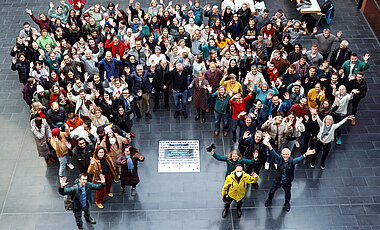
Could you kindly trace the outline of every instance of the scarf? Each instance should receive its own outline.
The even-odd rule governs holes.
[[[134,165],[132,160],[131,155],[128,155],[126,156],[127,160],[128,172],[132,173],[134,170]]]
[[[219,93],[219,92],[218,90],[217,94],[220,100],[223,101],[225,100],[227,94],[225,92],[223,95]]]
[[[327,135],[328,136],[330,131],[332,127],[332,125],[329,126],[329,127],[325,124],[323,125],[322,134],[322,138],[320,139],[324,139]]]

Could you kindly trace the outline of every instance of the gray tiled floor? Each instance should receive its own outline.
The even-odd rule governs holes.
[[[292,193],[292,209],[288,214],[282,210],[283,192],[279,190],[270,209],[264,208],[264,202],[273,177],[273,171],[263,171],[259,182],[260,190],[248,190],[244,205],[243,217],[239,220],[234,212],[226,219],[221,218],[222,207],[221,190],[223,184],[225,165],[212,159],[205,151],[201,151],[201,173],[165,174],[157,174],[158,141],[173,139],[199,139],[202,150],[212,142],[216,143],[218,152],[227,152],[235,147],[229,138],[214,137],[212,131],[212,117],[208,115],[206,125],[193,121],[194,111],[190,112],[190,118],[174,120],[171,113],[162,110],[154,113],[152,120],[143,120],[133,126],[137,137],[133,142],[146,157],[146,161],[139,167],[141,182],[138,186],[138,195],[133,198],[128,195],[129,189],[123,197],[106,198],[104,211],[92,206],[92,212],[98,223],[93,226],[84,226],[89,229],[271,229],[380,229],[380,128],[379,90],[380,82],[377,74],[380,70],[380,61],[379,44],[371,32],[361,13],[357,11],[353,0],[336,0],[336,17],[331,25],[332,33],[343,30],[343,38],[348,39],[351,49],[361,55],[367,52],[371,54],[371,68],[364,74],[369,87],[368,95],[360,105],[357,126],[353,127],[346,125],[343,129],[343,143],[341,147],[334,146],[327,162],[327,167],[324,171],[309,168],[307,160],[297,167]],[[24,12],[25,7],[32,8],[34,12],[47,11],[48,0],[1,0],[0,5],[0,23],[3,33],[0,43],[0,139],[0,229],[76,229],[72,213],[64,211],[62,198],[57,192],[57,164],[47,168],[42,159],[38,158],[33,138],[28,128],[28,109],[22,100],[21,89],[15,72],[10,71],[11,60],[9,50],[24,21],[31,21]],[[288,0],[267,0],[266,3],[272,14],[281,7],[288,17],[300,17]],[[313,42],[307,37],[301,41],[307,47]],[[72,181],[78,173],[75,169],[69,176]],[[116,193],[120,186],[116,183],[111,190]]]

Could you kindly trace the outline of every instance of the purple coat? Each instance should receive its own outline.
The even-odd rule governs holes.
[[[24,86],[23,93],[23,98],[25,101],[29,106],[31,105],[33,101],[32,102],[33,98],[33,94],[36,90],[37,84],[35,84],[31,87],[27,85]]]
[[[122,155],[117,159],[116,163],[121,166],[121,173],[120,178],[122,185],[131,186],[135,186],[140,182],[138,174],[138,159],[132,158],[133,164],[134,164],[134,168],[133,172],[129,172],[127,163],[123,164],[121,163],[124,159],[126,162],[127,158],[123,155]]]

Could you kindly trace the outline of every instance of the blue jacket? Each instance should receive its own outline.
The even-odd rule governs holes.
[[[110,80],[112,75],[115,78],[119,78],[118,72],[117,71],[116,64],[120,64],[122,62],[117,61],[114,57],[109,63],[106,59],[107,58],[103,58],[103,59],[94,65],[97,67],[102,67],[103,69],[103,71],[100,71],[103,80],[106,77],[109,82]],[[104,75],[104,71],[107,71],[106,72],[106,76],[102,76]]]
[[[142,89],[142,83],[144,83],[148,93],[151,93],[152,91],[152,86],[149,80],[149,76],[151,76],[151,73],[146,70],[144,70],[142,74],[142,77],[138,76],[136,71],[131,74],[130,79],[132,83],[132,93],[135,98],[137,97],[137,95],[138,91]]]
[[[281,102],[280,100],[280,104],[277,112],[282,112],[286,113],[290,108],[292,104],[291,103],[290,99],[289,99],[284,102]],[[268,110],[268,116],[272,115],[273,104],[271,100],[269,100],[265,99],[264,104],[267,106]]]

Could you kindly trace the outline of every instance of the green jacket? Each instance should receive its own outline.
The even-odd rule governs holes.
[[[254,162],[254,159],[249,160],[244,158],[239,159],[236,163],[235,163],[229,159],[228,158],[227,156],[222,156],[218,154],[215,153],[211,155],[217,160],[221,161],[225,161],[227,164],[227,168],[225,177],[226,177],[232,173],[235,169],[236,165],[251,164],[255,163]]]
[[[50,109],[50,94],[49,90],[44,90],[45,93],[43,97],[39,96],[38,92],[36,90],[33,94],[33,102],[40,102],[44,107],[48,109],[49,107]]]
[[[55,60],[56,61],[52,61],[49,57],[45,55],[44,59],[43,59],[45,63],[46,64],[47,64],[50,70],[50,74],[51,73],[53,69],[57,74],[59,74],[59,70],[61,61],[62,60],[62,56],[58,56],[58,53]]]
[[[97,21],[94,26],[89,25],[91,24],[87,24],[83,26],[82,27],[82,31],[87,34],[91,34],[93,31],[97,31],[97,34],[101,34],[102,27],[101,26]]]
[[[217,91],[211,94],[210,95],[215,99],[215,103],[214,110],[215,111],[219,113],[224,115],[227,114],[227,109],[229,104],[230,96],[228,93],[226,97],[223,101],[218,97],[218,93]]]
[[[63,25],[66,25],[67,21],[67,20],[69,13],[70,8],[69,5],[65,4],[64,4],[62,13],[60,15],[56,10],[53,14],[53,8],[50,8],[48,11],[48,16],[51,18],[56,18],[60,19]]]
[[[214,46],[210,46],[209,44],[204,45],[200,44],[199,45],[198,49],[202,51],[203,53],[204,59],[207,59],[209,57],[211,50],[215,50],[217,53],[218,58],[220,55],[220,50],[218,46],[216,46],[216,43]]]
[[[354,67],[352,71],[352,74],[356,74],[358,72],[362,72],[366,70],[370,67],[370,64],[368,62],[366,63],[360,60],[357,60],[356,65],[355,63]],[[345,77],[349,77],[350,69],[350,60],[348,60],[343,63],[342,68],[344,68],[345,76]]]
[[[81,191],[82,187],[79,185],[78,178],[74,183],[78,185],[78,193],[75,185],[74,185],[69,188],[61,188],[61,186],[59,186],[58,193],[62,195],[70,195],[74,201],[73,210],[74,211],[78,211],[82,210],[82,205],[80,201]],[[91,197],[91,190],[101,190],[103,189],[105,185],[103,184],[96,184],[89,182],[87,182],[85,186],[86,194],[87,205],[91,205],[92,198]]]
[[[36,40],[38,41],[36,41],[39,46],[43,49],[45,49],[46,44],[48,44],[52,46],[53,48],[57,45],[55,40],[49,35],[45,37],[41,36]]]

